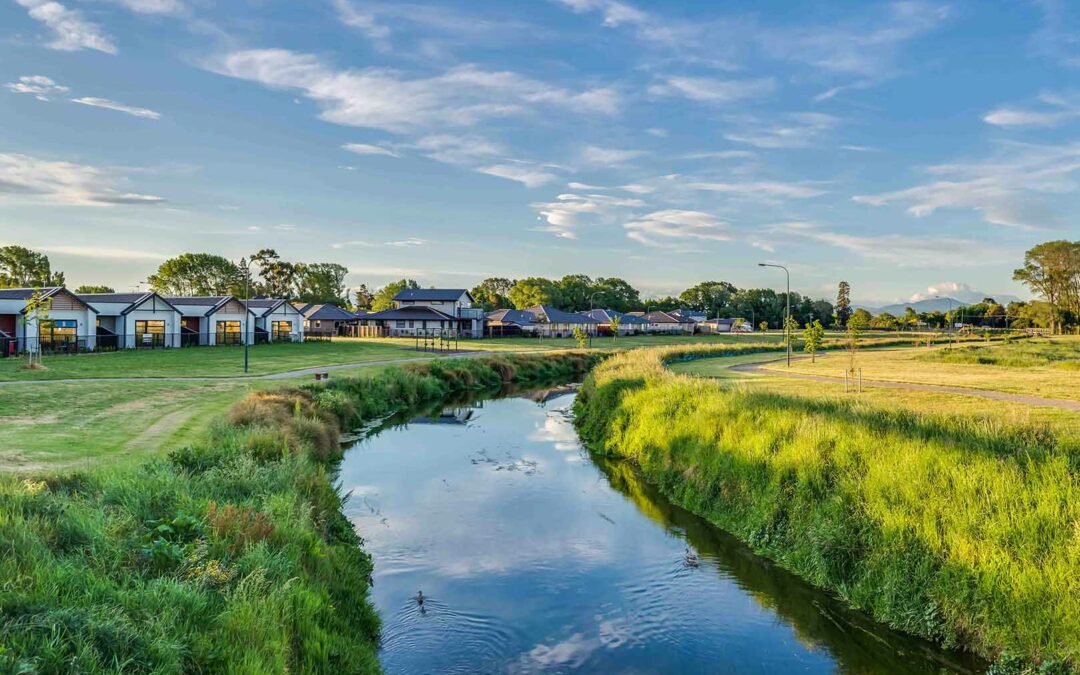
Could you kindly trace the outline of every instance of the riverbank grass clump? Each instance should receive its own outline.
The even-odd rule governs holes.
[[[454,360],[389,369],[369,378],[337,379],[330,384],[256,392],[239,402],[196,443],[134,469],[108,469],[32,477],[0,476],[0,646],[0,672],[85,673],[194,672],[275,673],[377,673],[378,618],[368,598],[372,563],[341,507],[343,497],[333,484],[341,431],[459,393],[517,382],[541,382],[543,377],[577,379],[597,361],[593,355],[561,354]]]
[[[898,628],[995,659],[1002,673],[1022,662],[1040,663],[1046,672],[1065,672],[1080,661],[1080,443],[1046,428],[979,419],[890,411],[845,401],[816,400],[726,386],[718,382],[674,374],[664,368],[665,361],[684,357],[680,348],[618,355],[596,368],[576,402],[579,429],[591,450],[631,460],[674,501],[705,517],[818,586],[833,590],[851,604]]]

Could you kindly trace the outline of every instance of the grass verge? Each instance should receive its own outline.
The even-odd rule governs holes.
[[[599,359],[594,355],[569,353],[439,361],[386,369],[369,378],[337,379],[327,384],[253,392],[238,403],[196,443],[134,469],[116,469],[48,475],[38,479],[0,476],[0,627],[0,672],[158,673],[162,672],[307,673],[376,673],[379,620],[368,598],[371,562],[340,506],[342,497],[332,483],[341,430],[469,390],[516,383],[555,381],[578,377]]]
[[[985,418],[928,415],[758,391],[671,373],[663,363],[688,357],[685,347],[616,355],[593,371],[577,401],[577,419],[583,440],[596,452],[628,459],[677,503],[705,517],[814,584],[831,590],[854,606],[895,627],[994,659],[996,673],[1023,672],[1026,663],[1041,663],[1042,672],[1067,672],[1080,660],[1080,440],[1039,425],[1011,424]]]

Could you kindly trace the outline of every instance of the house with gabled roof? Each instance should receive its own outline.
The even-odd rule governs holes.
[[[98,349],[181,347],[180,324],[182,314],[173,304],[155,292],[148,292],[78,294],[79,298],[94,308],[97,314],[95,329]]]
[[[359,317],[355,314],[329,303],[324,304],[294,303],[294,308],[304,316],[304,332],[305,338],[326,338],[345,334],[348,327],[355,325],[359,322]]]
[[[624,335],[641,333],[646,331],[648,322],[641,317],[609,309],[593,309],[593,310],[579,312],[594,319],[598,322],[598,334],[611,336],[614,332],[612,328],[614,318],[618,318],[618,335]]]
[[[652,311],[647,313],[631,313],[631,315],[639,317],[645,320],[647,324],[646,330],[651,333],[676,334],[692,334],[695,330],[696,322],[691,319],[670,312],[658,311]]]
[[[467,289],[418,288],[414,289],[403,289],[393,297],[394,309],[364,317],[365,322],[380,322],[393,334],[412,335],[450,332],[457,336],[476,337],[483,335],[485,316],[484,310],[476,305],[475,299]],[[385,312],[404,312],[391,314]]]
[[[254,344],[256,318],[254,313],[247,310],[242,300],[230,295],[225,296],[171,296],[166,299],[177,307],[182,314],[181,325],[182,342],[184,346],[201,345],[205,346]]]
[[[304,326],[305,318],[295,306],[286,300],[278,299],[266,299],[261,298],[244,301],[255,317],[255,339],[257,343],[265,341],[270,342],[302,342],[304,338]]]
[[[537,305],[521,310],[496,310],[487,314],[488,333],[493,336],[518,334],[527,336],[548,337],[572,337],[576,327],[590,335],[597,335],[600,322],[590,316],[584,314],[564,311],[549,305]]]
[[[5,355],[26,351],[73,352],[93,350],[96,346],[95,326],[97,313],[95,309],[63,286],[37,289],[31,288],[0,289],[0,337],[0,347]],[[47,318],[40,322],[28,313],[29,302],[37,291],[51,303]]]

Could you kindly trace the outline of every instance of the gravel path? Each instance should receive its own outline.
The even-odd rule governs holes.
[[[989,390],[940,385],[864,380],[863,386],[868,387],[951,393],[979,397],[985,399],[1030,405],[1048,407],[1080,412],[1080,401],[1075,401],[1047,398]],[[842,383],[844,378],[798,373],[791,373],[778,370],[764,368],[762,362],[732,366],[730,370],[745,373],[782,377],[822,382]]]

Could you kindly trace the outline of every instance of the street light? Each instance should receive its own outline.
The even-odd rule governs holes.
[[[249,351],[248,353],[250,333],[249,331],[250,313],[250,279],[251,275],[250,266],[250,261],[245,261],[245,300],[243,304],[245,309],[244,322],[244,333],[243,337],[244,347],[244,372],[246,375],[249,371]]]
[[[769,267],[783,269],[785,272],[787,284],[787,290],[785,298],[786,302],[786,314],[784,326],[786,347],[787,367],[791,366],[791,337],[788,333],[791,315],[790,308],[790,274],[788,269],[784,266],[776,264],[758,263],[758,267]]]
[[[596,291],[589,296],[590,300],[590,311],[594,310],[594,300],[595,296],[599,295],[603,295],[605,293],[602,291]]]

